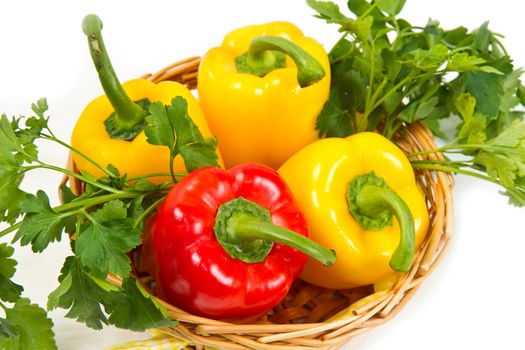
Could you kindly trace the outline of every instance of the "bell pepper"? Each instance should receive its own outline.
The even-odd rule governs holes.
[[[310,283],[329,288],[342,289],[375,283],[397,271],[404,272],[410,268],[415,251],[423,241],[429,227],[429,217],[425,198],[416,183],[413,170],[406,156],[395,144],[377,133],[365,132],[342,138],[330,138],[317,141],[309,145],[293,156],[279,169],[279,173],[289,185],[301,210],[308,221],[312,239],[322,245],[337,247],[338,262],[328,270],[310,259],[307,263],[301,277]]]
[[[315,127],[316,119],[329,95],[330,81],[330,67],[328,58],[322,46],[312,39],[307,37],[294,25],[286,22],[275,22],[262,25],[253,25],[233,31],[224,38],[222,46],[213,48],[202,58],[198,74],[198,90],[200,103],[212,131],[217,138],[226,168],[245,162],[255,162],[264,164],[276,169],[294,153],[317,138]]]
[[[211,133],[197,101],[186,87],[176,82],[163,82],[156,84],[144,79],[135,79],[121,85],[110,62],[101,34],[102,22],[96,15],[87,15],[83,22],[83,29],[88,38],[90,52],[105,94],[95,99],[84,109],[73,130],[71,144],[77,152],[72,152],[74,162],[81,171],[89,173],[97,177],[107,175],[101,168],[111,164],[117,167],[122,174],[126,173],[129,178],[152,173],[169,173],[170,154],[166,147],[153,145],[147,142],[143,129],[146,123],[145,118],[148,114],[148,104],[157,100],[169,105],[173,97],[181,96],[187,100],[188,113],[199,128],[204,137],[210,137]],[[186,170],[182,158],[178,155],[174,161],[174,173],[182,173]],[[84,155],[92,159],[101,166],[98,167],[86,160]]]
[[[182,179],[168,194],[152,221],[151,230],[154,252],[157,262],[157,291],[163,299],[193,314],[222,319],[237,319],[262,314],[278,304],[287,293],[294,279],[298,277],[309,254],[328,266],[335,262],[335,253],[307,239],[308,233],[307,223],[299,210],[286,185],[274,170],[258,164],[246,164],[235,167],[228,171],[215,167],[200,168]]]

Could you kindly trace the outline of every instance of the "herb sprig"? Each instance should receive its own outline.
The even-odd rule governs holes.
[[[136,331],[177,325],[169,317],[167,310],[145,290],[131,273],[130,252],[140,244],[144,221],[162,201],[170,188],[183,174],[174,174],[172,161],[180,154],[189,171],[202,166],[217,165],[216,144],[214,140],[205,139],[187,113],[187,104],[183,98],[177,96],[169,107],[156,102],[150,106],[145,132],[151,143],[168,147],[171,154],[170,160],[172,181],[160,184],[153,183],[148,179],[169,174],[146,174],[141,177],[129,179],[112,165],[103,166],[56,137],[48,125],[47,102],[43,98],[31,107],[35,115],[29,118],[12,118],[2,115],[0,121],[0,221],[11,225],[0,232],[0,238],[16,231],[12,243],[18,242],[22,245],[30,245],[34,252],[43,252],[51,243],[61,240],[64,232],[75,236],[71,241],[72,255],[66,259],[58,279],[59,285],[49,296],[47,309],[63,308],[68,310],[66,316],[97,330],[108,324]],[[0,303],[4,316],[0,312],[0,348],[25,349],[56,349],[52,329],[52,323],[45,310],[22,297],[23,287],[13,282],[16,262],[12,257],[14,248],[4,242],[0,247]],[[52,206],[45,191],[40,190],[33,194],[21,190],[20,186],[25,176],[34,169],[46,169],[62,173],[82,181],[86,186],[85,192],[76,196],[68,186],[61,186],[62,205]],[[40,161],[36,140],[40,139],[55,142],[80,155],[107,174],[105,178],[96,178],[87,173],[79,174],[67,169]],[[121,285],[111,284],[105,280],[109,273],[121,279]]]
[[[475,176],[502,185],[514,205],[525,206],[525,144],[519,130],[525,129],[523,106],[525,102],[525,88],[520,80],[523,70],[514,66],[501,41],[501,35],[490,30],[487,22],[471,32],[462,26],[449,30],[442,28],[437,20],[429,20],[425,26],[415,26],[398,16],[407,0],[348,0],[348,8],[352,15],[345,15],[334,2],[307,0],[308,5],[317,12],[316,17],[338,25],[342,36],[329,53],[332,75],[330,98],[318,117],[317,128],[321,137],[341,137],[367,130],[378,130],[391,139],[402,126],[416,122],[424,122],[437,136],[446,138],[441,121],[456,115],[461,119],[449,145],[428,152],[460,153],[468,159],[462,162],[447,160],[440,162],[430,159],[413,159],[413,167],[439,170]]]

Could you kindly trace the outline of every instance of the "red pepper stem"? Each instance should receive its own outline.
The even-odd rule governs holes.
[[[236,61],[238,71],[242,73],[251,73],[259,76],[263,76],[275,69],[284,67],[284,58],[280,59],[279,54],[284,54],[288,56],[293,60],[297,67],[297,79],[300,86],[305,87],[309,86],[319,81],[325,76],[325,72],[321,64],[310,54],[298,45],[291,41],[282,37],[270,36],[260,36],[253,39],[248,50],[245,54],[238,57]],[[245,55],[245,59],[241,58]]]
[[[382,178],[371,172],[357,177],[349,184],[347,198],[350,211],[356,220],[360,223],[362,227],[368,230],[379,230],[391,225],[392,214],[396,217],[400,227],[400,241],[398,246],[392,255],[390,265],[393,270],[401,272],[407,272],[411,267],[415,251],[415,227],[413,218],[409,208],[400,196],[387,185]]]
[[[247,263],[263,262],[270,252],[275,241],[297,249],[327,266],[334,264],[336,260],[335,251],[323,247],[309,239],[297,233],[279,226],[273,225],[269,211],[255,203],[239,197],[221,205],[216,217],[214,229],[217,240],[229,255]]]
[[[261,221],[239,217],[233,217],[229,220],[231,240],[251,240],[258,239],[275,242],[294,248],[317,260],[325,266],[330,266],[334,264],[336,260],[336,255],[334,250],[325,248],[304,236],[285,228]]]
[[[103,25],[101,20],[97,15],[91,14],[85,17],[82,23],[82,28],[88,39],[88,44],[91,56],[99,77],[100,82],[106,95],[114,109],[115,113],[110,116],[113,120],[110,121],[111,127],[106,122],[106,128],[111,137],[116,138],[131,139],[135,137],[137,128],[141,129],[143,123],[147,114],[146,110],[136,103],[132,101],[125,91],[117,77],[106,50],[101,33]]]

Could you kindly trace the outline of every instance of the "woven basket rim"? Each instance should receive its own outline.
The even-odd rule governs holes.
[[[453,214],[452,190],[454,186],[454,180],[451,174],[442,172],[426,170],[416,170],[416,177],[418,184],[424,192],[429,207],[430,221],[429,230],[425,239],[415,256],[413,265],[408,273],[401,274],[392,289],[375,293],[356,307],[351,305],[346,308],[343,316],[337,319],[323,322],[279,324],[271,324],[264,318],[256,323],[246,324],[235,324],[193,315],[162,300],[157,299],[168,311],[171,317],[179,321],[177,328],[164,328],[160,330],[169,335],[191,343],[198,349],[209,346],[227,350],[250,349],[277,350],[338,349],[355,336],[383,324],[393,318],[409,301],[422,283],[436,268],[449,246]],[[141,77],[156,83],[167,80],[179,82],[191,89],[196,88],[200,57],[195,56],[171,64],[152,74],[146,74]],[[415,123],[402,128],[395,139],[396,144],[406,153],[436,148],[433,136],[429,129],[420,123]],[[82,193],[83,185],[74,178],[65,176],[61,184],[69,183],[74,193]],[[443,154],[435,153],[418,157],[422,159],[444,159]],[[122,284],[120,278],[108,275],[108,280],[116,285]],[[70,154],[67,167],[78,172]]]

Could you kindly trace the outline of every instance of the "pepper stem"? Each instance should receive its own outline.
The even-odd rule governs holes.
[[[321,64],[310,54],[292,41],[284,38],[273,36],[260,36],[253,39],[247,52],[236,58],[237,70],[242,73],[254,74],[261,77],[276,69],[285,67],[285,63],[284,54],[290,57],[295,63],[297,67],[297,79],[300,86],[305,87],[309,86],[319,81],[325,76],[325,72]]]
[[[378,230],[391,225],[393,214],[397,219],[400,226],[400,241],[390,260],[390,265],[393,270],[401,272],[407,272],[411,267],[415,249],[415,229],[413,217],[407,205],[398,194],[391,189],[382,178],[372,172],[358,176],[348,184],[347,200],[350,212],[359,224],[367,230]]]
[[[145,118],[148,112],[138,104],[133,102],[126,93],[118,79],[108,56],[101,33],[103,25],[101,20],[97,15],[91,14],[85,17],[82,23],[82,28],[88,39],[88,44],[92,59],[99,76],[99,79],[105,93],[115,111],[104,122],[108,133],[111,138],[117,138],[127,140],[133,139],[136,135],[142,131],[145,125]]]
[[[214,230],[218,241],[230,256],[241,260],[247,263],[263,262],[271,250],[275,241],[297,249],[327,266],[333,265],[336,260],[335,251],[323,247],[304,236],[279,226],[272,224],[270,212],[255,203],[239,197],[224,204],[220,207],[216,218]]]

